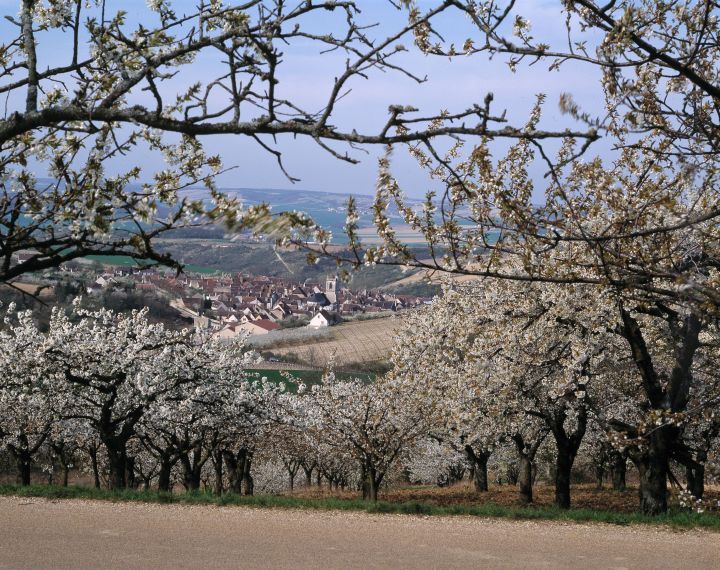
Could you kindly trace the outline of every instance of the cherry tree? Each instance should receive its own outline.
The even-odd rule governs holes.
[[[484,376],[472,354],[474,340],[486,318],[474,310],[472,300],[463,298],[448,288],[444,295],[435,299],[431,308],[408,313],[403,319],[403,325],[395,339],[391,359],[394,374],[402,380],[404,388],[443,410],[438,425],[429,426],[433,437],[465,456],[471,467],[475,489],[480,492],[488,490],[487,466],[500,434],[492,414],[478,391],[478,375]]]
[[[218,342],[205,341],[187,331],[175,332],[165,329],[163,325],[148,323],[146,310],[125,315],[106,310],[88,311],[81,308],[78,301],[70,315],[54,310],[42,352],[47,367],[57,379],[54,397],[62,417],[82,421],[96,433],[107,454],[111,477],[111,486],[121,488],[126,486],[128,473],[132,466],[128,459],[128,442],[136,436],[138,424],[153,406],[173,398],[182,386],[192,385],[206,391],[213,390],[213,376],[240,372],[245,358],[238,347],[220,347]]]
[[[614,357],[619,340],[607,328],[613,313],[594,300],[595,291],[583,286],[550,287],[539,284],[519,284],[507,281],[473,288],[467,295],[475,298],[487,317],[475,339],[473,353],[476,358],[484,359],[491,371],[493,391],[506,397],[504,413],[531,416],[541,421],[553,436],[556,450],[555,481],[556,490],[555,503],[562,508],[570,507],[570,482],[572,467],[586,431],[594,403],[605,399],[605,384],[608,376],[616,372]]]
[[[446,443],[430,437],[418,441],[405,463],[411,481],[424,484],[433,483],[439,486],[446,486],[461,480],[468,469],[469,463],[465,455]]]
[[[598,100],[577,102],[567,93],[559,101],[561,111],[608,141],[596,155],[584,140],[569,134],[560,145],[547,145],[532,135],[542,126],[546,97],[540,93],[523,129],[528,135],[500,151],[493,136],[470,142],[458,139],[445,153],[431,140],[410,143],[407,148],[441,191],[429,193],[423,209],[411,208],[392,170],[392,149],[381,159],[374,213],[381,244],[364,248],[359,237],[356,212],[350,203],[347,228],[353,252],[342,258],[356,265],[386,263],[506,280],[595,286],[597,295],[608,295],[616,312],[607,325],[617,327],[641,381],[643,406],[651,411],[622,428],[629,439],[644,440],[635,462],[641,472],[643,512],[654,514],[666,511],[669,456],[689,465],[695,461],[682,441],[681,417],[711,412],[717,401],[712,397],[690,404],[694,391],[708,393],[699,374],[703,334],[713,334],[718,310],[718,160],[717,132],[719,11],[715,4],[678,1],[658,3],[614,2],[599,4],[585,0],[558,3],[557,11],[567,25],[569,43],[557,46],[533,36],[530,22],[516,2],[456,3],[477,26],[478,38],[469,38],[460,49],[436,39],[431,33],[418,35],[415,43],[428,54],[506,57],[511,71],[528,61],[546,62],[551,72],[571,62],[597,70]],[[430,253],[419,255],[399,237],[388,214],[390,204],[396,205],[405,223],[423,236]],[[532,174],[536,166],[546,173],[544,180]]]
[[[270,382],[266,377],[258,377],[256,372],[254,376],[250,375],[244,389],[231,391],[223,402],[223,410],[217,419],[218,423],[217,430],[220,435],[218,450],[228,471],[231,491],[251,496],[254,492],[254,482],[252,474],[254,455],[258,447],[269,448],[272,431],[287,421],[288,397],[283,383]]]
[[[476,488],[487,490],[487,464],[490,449],[504,441],[512,443],[517,449],[521,471],[521,494],[526,502],[531,500],[529,468],[547,433],[552,433],[556,447],[556,503],[566,509],[570,503],[570,473],[596,400],[604,401],[606,382],[619,370],[614,358],[620,341],[610,329],[611,309],[594,301],[592,289],[575,286],[561,288],[538,284],[518,284],[511,281],[484,282],[447,283],[444,295],[433,303],[432,307],[408,317],[393,354],[396,373],[409,377],[408,384],[441,400],[446,411],[446,433],[453,433],[475,465]],[[524,433],[522,427],[525,422],[535,427]]]
[[[30,311],[16,313],[14,305],[10,305],[5,312],[3,324],[0,328],[0,402],[0,443],[10,452],[17,466],[19,484],[29,485],[31,481],[31,471],[35,457],[49,438],[57,413],[52,400],[54,385],[52,375],[47,372],[42,354],[44,338],[35,325]]]
[[[244,350],[244,338],[238,338],[230,342],[209,338],[196,339],[196,350],[189,356],[197,376],[192,382],[184,382],[177,378],[174,388],[159,399],[154,400],[139,425],[138,436],[159,465],[158,488],[163,491],[171,490],[171,475],[175,466],[180,466],[182,484],[189,490],[199,490],[203,476],[209,464],[213,466],[216,494],[222,494],[225,489],[224,480],[228,479],[228,490],[239,494],[243,487],[246,494],[253,494],[251,470],[254,449],[267,436],[266,432],[281,419],[283,386],[271,383],[244,369],[255,360],[255,355]]]
[[[428,422],[432,420],[434,410],[421,405],[422,401],[403,391],[392,377],[380,378],[371,383],[358,379],[338,381],[333,372],[328,372],[320,383],[312,386],[307,396],[310,409],[308,425],[316,427],[325,444],[351,456],[358,466],[361,474],[363,498],[372,501],[377,501],[379,489],[391,469],[416,440],[426,434]]]

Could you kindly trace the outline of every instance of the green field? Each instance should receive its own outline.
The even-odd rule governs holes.
[[[94,255],[85,257],[87,259],[105,265],[130,267],[153,266],[157,263],[153,261],[147,261],[141,262],[129,256]],[[189,264],[184,267],[185,271],[189,272],[209,274],[218,273],[219,270],[192,264]]]

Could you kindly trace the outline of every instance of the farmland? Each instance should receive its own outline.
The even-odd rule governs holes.
[[[344,323],[323,331],[317,340],[311,337],[288,346],[277,346],[267,345],[265,349],[285,359],[292,359],[311,366],[321,367],[326,366],[334,354],[336,366],[343,368],[363,368],[367,365],[384,361],[389,357],[393,337],[400,323],[397,317],[385,317]]]
[[[51,290],[47,287],[37,283],[15,282],[10,285],[5,284],[5,288],[9,289],[13,289],[19,292],[27,295],[34,296],[44,299],[46,299],[52,296]]]
[[[88,260],[93,261],[102,265],[130,267],[151,266],[157,264],[151,260],[141,262],[129,256],[117,255],[119,256],[103,255],[86,256]],[[184,270],[188,272],[207,274],[217,273],[218,269],[205,267],[200,265],[190,264],[184,265]]]

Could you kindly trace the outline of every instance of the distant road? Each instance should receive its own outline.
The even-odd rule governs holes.
[[[461,517],[449,518],[290,510],[269,510],[233,507],[159,505],[68,500],[58,501],[1,497],[0,502],[0,569],[149,569],[153,568],[192,569],[302,569],[449,568],[468,569],[491,568],[541,568],[716,569],[720,567],[720,534],[696,531],[681,532],[652,528],[490,520]]]

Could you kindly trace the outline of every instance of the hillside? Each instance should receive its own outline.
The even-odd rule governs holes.
[[[159,251],[171,253],[175,258],[186,264],[233,273],[237,272],[283,278],[300,282],[307,280],[314,281],[324,280],[325,276],[334,274],[337,269],[334,259],[322,258],[315,264],[308,264],[305,253],[298,251],[275,252],[271,244],[242,241],[202,239],[167,239],[157,241]],[[395,293],[400,294],[405,293],[431,297],[439,291],[438,286],[422,283],[420,279],[408,282],[406,287],[401,281],[415,272],[405,272],[401,267],[387,266],[375,266],[361,269],[353,273],[348,287],[356,290],[385,287]],[[400,281],[401,286],[393,286]]]
[[[394,336],[401,322],[398,317],[394,316],[342,323],[334,327],[319,330],[316,335],[293,340],[281,335],[274,343],[271,334],[257,340],[259,350],[265,353],[271,353],[285,360],[292,361],[319,368],[325,367],[334,355],[335,363],[339,368],[371,371],[381,367],[389,358]]]

